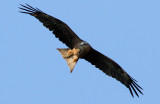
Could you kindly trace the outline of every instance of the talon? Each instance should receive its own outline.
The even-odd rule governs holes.
[[[66,55],[67,56],[63,56],[66,58],[70,58],[69,57],[77,55],[79,53],[79,49],[72,48],[74,49],[70,50],[72,49],[68,50],[68,51]]]
[[[67,52],[67,53],[65,57],[66,58],[68,58],[73,55],[73,53],[71,49]]]
[[[75,49],[74,47],[73,52],[73,54],[76,55],[79,53],[79,49]]]

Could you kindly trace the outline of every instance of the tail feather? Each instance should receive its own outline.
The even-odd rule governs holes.
[[[79,58],[78,57],[78,56],[73,54],[69,55],[68,54],[68,53],[70,49],[68,48],[64,48],[66,49],[57,49],[61,54],[65,60],[66,60],[69,67],[70,69],[71,74]]]

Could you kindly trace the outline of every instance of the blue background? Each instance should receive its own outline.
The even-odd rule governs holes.
[[[0,104],[77,104],[156,104],[160,103],[160,80],[160,66],[160,54],[160,0],[81,0],[78,1],[74,0],[34,0],[30,1],[14,0],[2,0],[0,8],[0,21],[1,19],[0,28]],[[27,3],[34,7],[37,7],[48,14],[56,17],[68,24],[79,37],[88,42],[96,49],[114,60],[122,66],[127,73],[140,82],[138,84],[144,88],[143,93],[145,94],[138,97],[132,98],[128,89],[119,82],[112,78],[107,76],[89,63],[83,60],[79,60],[72,74],[71,74],[65,61],[56,49],[57,48],[66,48],[66,46],[53,36],[52,32],[48,31],[41,23],[31,16],[19,13],[19,4],[23,4]]]

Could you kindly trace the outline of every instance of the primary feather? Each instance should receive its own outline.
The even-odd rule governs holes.
[[[25,5],[20,5],[24,8],[19,8],[25,11],[21,11],[19,12],[29,14],[31,15],[38,19],[39,21],[43,23],[43,25],[51,31],[53,31],[53,35],[54,33],[56,38],[57,38],[65,44],[70,48],[72,49],[75,45],[76,43],[81,41],[81,39],[71,30],[69,26],[60,20],[43,12],[37,8],[34,8],[27,4],[26,3],[26,7]]]

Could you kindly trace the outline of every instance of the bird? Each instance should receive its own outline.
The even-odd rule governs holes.
[[[83,59],[87,61],[103,72],[107,75],[110,76],[118,81],[119,81],[128,88],[133,98],[135,93],[137,97],[139,97],[139,93],[143,95],[142,90],[144,89],[138,85],[136,80],[129,75],[122,67],[113,60],[110,58],[101,53],[95,49],[87,42],[78,37],[72,29],[64,22],[52,16],[47,14],[39,9],[35,7],[35,8],[28,4],[22,5],[21,3],[19,9],[22,11],[18,11],[21,13],[28,14],[34,17],[40,21],[43,25],[51,31],[52,31],[56,38],[57,38],[69,48],[57,48],[57,49],[65,60],[66,60],[69,67],[71,73],[73,71],[74,67],[79,59]]]

